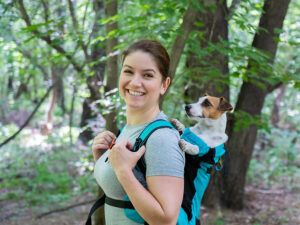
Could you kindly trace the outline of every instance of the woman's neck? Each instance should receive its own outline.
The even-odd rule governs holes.
[[[127,124],[130,125],[138,125],[147,123],[152,121],[157,115],[160,111],[159,107],[155,107],[155,108],[148,109],[143,111],[130,110],[128,109],[126,110],[127,120]]]

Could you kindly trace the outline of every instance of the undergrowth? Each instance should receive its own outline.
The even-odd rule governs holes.
[[[33,130],[26,130],[14,140],[0,149],[0,201],[7,200],[22,200],[29,205],[34,206],[38,206],[56,204],[62,204],[72,198],[86,192],[90,192],[97,193],[97,187],[92,174],[93,166],[91,156],[91,149],[80,145],[70,145],[69,142],[68,132],[63,127],[55,131],[48,137],[42,136]]]
[[[269,133],[260,129],[256,144],[250,164],[247,177],[249,183],[262,186],[262,184],[266,188],[274,187],[283,188],[283,186],[287,187],[291,189],[299,187],[300,179],[300,157],[299,152],[300,146],[299,131],[293,131],[281,130],[273,127]]]

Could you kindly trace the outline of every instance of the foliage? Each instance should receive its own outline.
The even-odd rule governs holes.
[[[45,120],[45,115],[48,108],[48,98],[27,128],[11,143],[0,149],[1,174],[0,179],[0,190],[6,190],[6,194],[0,196],[0,200],[24,197],[31,203],[37,204],[53,202],[58,203],[86,191],[95,191],[96,185],[91,175],[92,167],[90,149],[80,146],[70,146],[69,123],[73,115],[72,136],[77,137],[80,129],[86,129],[80,126],[83,101],[90,97],[91,93],[87,85],[87,79],[96,74],[94,66],[107,61],[107,55],[100,53],[96,60],[88,56],[96,47],[104,51],[107,39],[111,37],[118,37],[118,43],[115,53],[119,55],[132,41],[145,38],[159,39],[170,51],[175,37],[182,32],[178,29],[182,22],[182,17],[188,5],[188,0],[175,1],[171,0],[122,0],[118,2],[119,14],[109,18],[105,17],[103,8],[98,11],[102,18],[98,19],[92,1],[83,0],[73,1],[75,15],[78,25],[74,23],[67,1],[35,1],[23,0],[32,24],[26,25],[21,15],[17,1],[0,2],[0,66],[2,70],[0,77],[0,143],[15,132],[32,111],[47,88],[53,81],[51,75],[52,69],[61,69],[59,75],[62,80],[65,100],[65,111],[60,103],[56,105],[54,112],[54,133],[48,137],[40,136],[38,129],[41,122]],[[254,117],[245,112],[240,111],[235,114],[241,120],[236,126],[237,132],[254,124],[260,128],[258,140],[248,175],[248,182],[259,183],[265,182],[266,186],[276,185],[283,181],[295,186],[299,173],[297,148],[299,150],[299,131],[297,127],[300,122],[299,107],[300,96],[298,92],[300,85],[299,73],[300,69],[300,44],[299,1],[291,1],[283,30],[277,30],[280,34],[278,41],[279,45],[274,65],[269,62],[269,55],[250,46],[262,11],[263,1],[257,0],[242,0],[229,21],[229,40],[214,43],[207,41],[203,47],[198,44],[203,41],[204,31],[203,22],[199,21],[194,25],[198,28],[203,28],[192,32],[183,53],[174,79],[163,106],[163,110],[171,117],[176,117],[188,125],[194,123],[185,116],[183,107],[187,100],[184,96],[185,89],[191,81],[200,89],[203,83],[211,81],[218,85],[230,85],[230,102],[235,105],[243,81],[251,81],[263,88],[268,84],[284,83],[288,87],[281,105],[279,128],[272,127],[269,122],[276,95],[276,91],[267,97],[262,114]],[[104,77],[98,91],[102,97],[89,106],[96,116],[86,125],[92,128],[95,134],[105,127],[103,116],[115,108],[119,111],[117,121],[121,127],[125,120],[123,103],[115,90],[105,94],[104,88],[110,78]],[[208,61],[203,59],[216,52],[229,57],[229,79],[220,78],[220,71],[216,68],[214,60]],[[194,53],[201,63],[193,69],[185,68],[189,53]],[[107,34],[104,26],[112,21],[117,21],[120,28]],[[250,59],[254,66],[250,72],[247,65]],[[74,96],[74,113],[71,115],[71,105]],[[46,42],[42,37],[51,39],[52,45]],[[267,77],[257,77],[262,71]],[[216,223],[223,224],[222,219],[217,218]],[[58,51],[58,46],[64,49],[65,53]],[[27,87],[19,95],[22,85]]]
[[[266,115],[252,116],[248,113],[243,111],[236,111],[234,115],[238,118],[234,128],[234,131],[237,132],[243,129],[245,129],[253,125],[257,126],[260,129],[270,132],[269,123],[269,117]]]
[[[24,199],[29,205],[47,205],[51,203],[60,204],[79,194],[89,191],[95,191],[95,185],[91,174],[92,166],[90,162],[90,150],[85,147],[72,146],[68,145],[69,140],[68,133],[63,130],[64,127],[48,138],[40,135],[31,130],[26,130],[22,138],[18,138],[18,142],[9,145],[5,148],[1,149],[1,175],[0,190],[7,190],[1,194],[0,200],[11,199]]]
[[[257,143],[253,158],[251,162],[250,168],[248,174],[248,178],[250,183],[259,184],[267,188],[273,187],[274,188],[277,186],[286,188],[291,189],[295,188],[299,186],[300,178],[299,180],[300,169],[299,165],[300,159],[298,152],[300,145],[299,135],[299,131],[292,131],[279,129],[273,127],[270,134],[262,130],[259,135],[259,140]]]

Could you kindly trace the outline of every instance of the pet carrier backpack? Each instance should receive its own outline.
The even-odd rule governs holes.
[[[186,162],[185,160],[184,177],[184,195],[176,225],[196,225],[200,224],[200,207],[202,198],[209,182],[212,169],[220,170],[221,169],[219,165],[221,156],[223,156],[225,152],[224,146],[223,144],[214,148],[211,148],[205,144],[202,140],[187,128],[181,133],[181,138],[199,147],[199,155],[193,155],[185,154]],[[126,216],[130,219],[141,224],[147,224],[134,208],[128,198],[123,200],[112,199],[104,195],[99,199],[98,199],[91,209],[86,222],[86,225],[91,225],[91,217],[95,210],[104,205],[105,203],[115,207],[123,208]],[[133,151],[137,151],[141,146],[145,145],[150,135],[158,129],[165,128],[176,129],[168,120],[158,119],[147,125],[136,140]],[[141,171],[145,175],[146,173],[146,165],[143,156],[137,163],[136,168]]]

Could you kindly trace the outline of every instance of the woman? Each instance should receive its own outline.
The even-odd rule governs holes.
[[[126,50],[123,55],[123,63],[119,81],[119,91],[126,104],[126,124],[112,149],[104,152],[115,138],[114,134],[108,131],[103,132],[95,138],[92,149],[94,157],[97,161],[95,165],[95,177],[105,194],[111,198],[122,200],[127,195],[134,207],[147,223],[151,225],[172,225],[176,223],[183,195],[184,183],[184,155],[178,146],[179,136],[178,132],[172,129],[164,128],[155,131],[149,138],[145,146],[141,147],[137,152],[130,151],[137,137],[147,124],[156,119],[167,119],[166,115],[160,111],[159,104],[160,97],[164,95],[170,84],[171,80],[168,75],[169,65],[169,57],[167,52],[163,46],[157,41],[143,40],[135,43]],[[127,218],[124,213],[124,209],[118,208],[105,204],[105,219],[107,225],[127,225],[141,224]],[[134,169],[137,162],[144,153],[146,168],[146,185],[144,180],[144,176]]]

